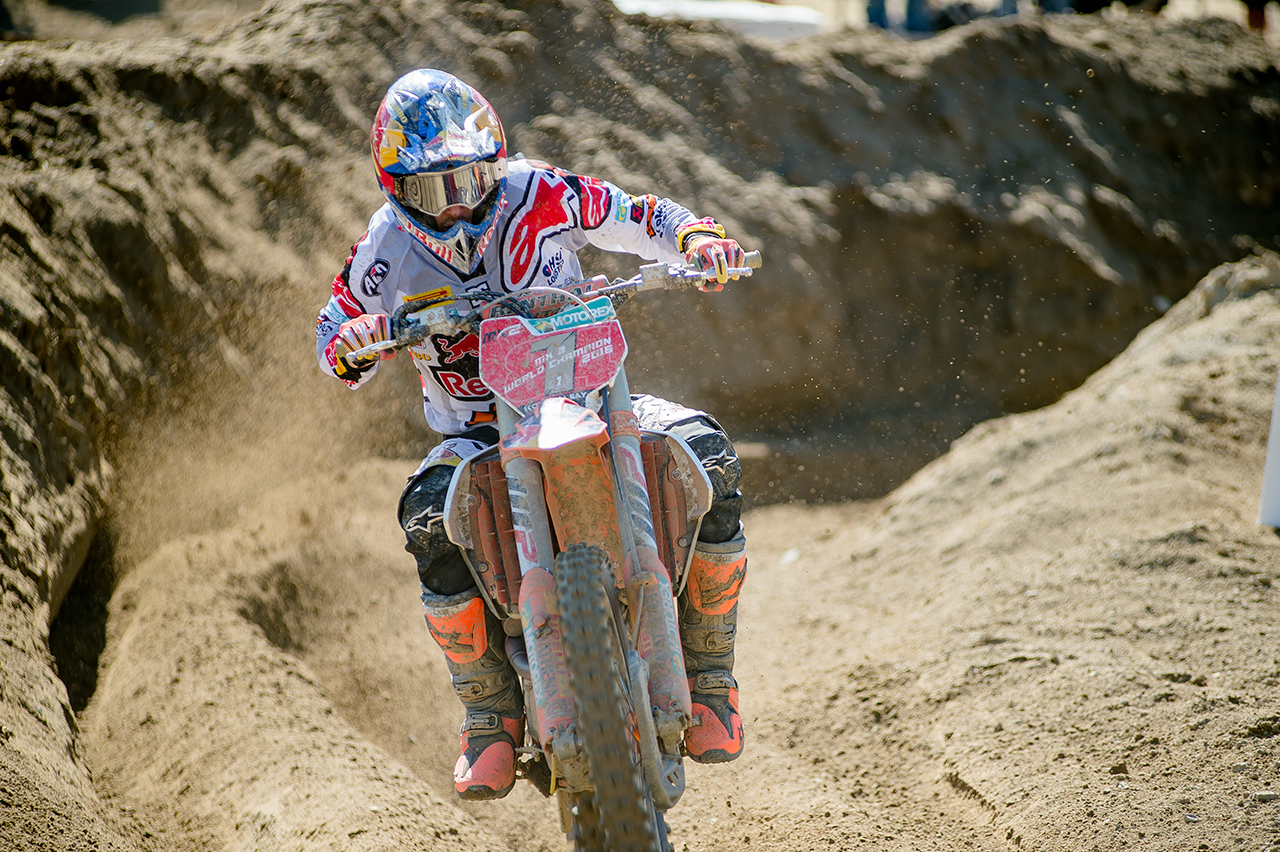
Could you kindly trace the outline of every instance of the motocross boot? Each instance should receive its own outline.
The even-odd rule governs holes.
[[[685,745],[690,758],[699,763],[721,763],[736,759],[741,753],[744,743],[744,730],[738,710],[738,686],[732,675],[737,617],[737,604],[746,569],[745,539],[740,526],[737,535],[729,541],[721,543],[698,542],[689,568],[687,584],[680,597],[680,632],[695,721],[685,736]]]
[[[467,710],[461,729],[461,753],[454,770],[455,791],[464,800],[496,799],[506,796],[514,786],[516,750],[522,743],[524,730],[523,701],[516,674],[505,654],[503,629],[474,588],[452,596],[437,595],[424,589],[423,598],[426,620],[431,633],[444,651],[454,690]]]

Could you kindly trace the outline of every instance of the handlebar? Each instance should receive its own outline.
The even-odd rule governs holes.
[[[715,276],[683,265],[660,262],[641,266],[638,274],[628,279],[617,279],[611,282],[602,276],[571,282],[561,287],[538,287],[507,293],[488,291],[474,291],[423,304],[408,300],[394,311],[391,324],[393,337],[355,350],[346,356],[349,363],[357,365],[374,361],[380,354],[420,344],[434,334],[453,334],[460,330],[477,331],[485,313],[497,307],[499,302],[507,303],[512,313],[527,315],[528,311],[514,307],[530,296],[543,298],[547,308],[578,301],[585,301],[603,295],[609,296],[617,306],[641,291],[682,289]],[[745,254],[745,266],[728,268],[728,275],[733,278],[749,276],[763,264],[760,251],[752,251]],[[459,311],[455,304],[484,301],[478,309]]]

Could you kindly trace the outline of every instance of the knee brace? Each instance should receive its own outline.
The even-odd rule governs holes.
[[[398,512],[400,523],[406,535],[405,550],[415,557],[420,581],[424,588],[438,595],[448,596],[457,595],[475,586],[475,582],[458,547],[448,539],[443,522],[444,503],[455,467],[444,465],[432,465],[411,479],[402,495]]]
[[[709,543],[727,542],[738,534],[741,511],[742,495],[738,487],[742,472],[740,463],[733,446],[725,432],[709,417],[700,415],[674,424],[667,430],[684,439],[699,459],[711,482],[713,489],[713,500],[711,508],[703,519],[698,540]]]

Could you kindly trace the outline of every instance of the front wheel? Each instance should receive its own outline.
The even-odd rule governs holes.
[[[566,793],[571,821],[568,837],[572,844],[573,852],[605,852],[608,848],[590,790],[581,793],[571,794]]]
[[[587,760],[590,779],[594,789],[591,828],[601,832],[610,852],[661,852],[666,847],[664,823],[655,811],[646,786],[634,739],[635,725],[626,687],[627,671],[620,638],[607,590],[613,583],[607,555],[598,547],[575,543],[557,557],[553,569],[560,612],[565,661],[576,697],[579,735]]]

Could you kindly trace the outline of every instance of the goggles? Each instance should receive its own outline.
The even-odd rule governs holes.
[[[470,209],[476,208],[490,191],[507,175],[506,162],[504,158],[496,160],[483,160],[451,170],[394,177],[394,195],[400,202],[433,217],[437,216],[449,207],[460,205]]]

